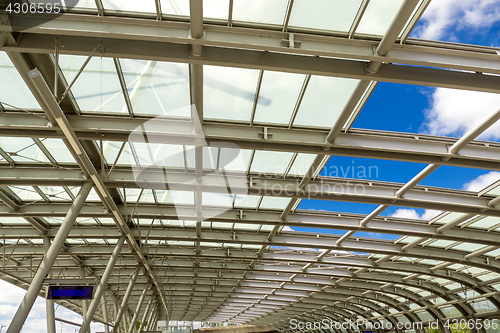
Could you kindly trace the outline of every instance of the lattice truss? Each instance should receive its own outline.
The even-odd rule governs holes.
[[[54,278],[103,277],[113,251],[124,239],[93,320],[113,322],[122,301],[125,314],[133,317],[140,301],[138,318],[262,324],[287,332],[290,318],[353,320],[361,318],[392,323],[427,321],[446,318],[495,318],[500,308],[500,214],[499,183],[476,192],[418,185],[442,165],[500,171],[500,144],[475,139],[500,117],[495,113],[459,140],[453,138],[350,128],[379,81],[499,93],[500,71],[497,49],[407,38],[430,0],[367,1],[323,2],[326,12],[338,11],[336,20],[312,17],[306,0],[275,0],[253,6],[244,1],[200,1],[94,1],[81,1],[70,13],[19,33],[10,33],[8,25],[2,27],[4,45],[1,52],[0,157],[0,200],[1,278],[26,289],[30,284],[49,244],[78,197],[84,202],[51,271]],[[166,172],[170,183],[151,177],[139,185],[133,168],[156,158],[144,145],[129,140],[129,135],[142,124],[160,115],[170,128],[190,127],[183,107],[195,104],[207,147],[202,148],[168,142],[173,134],[159,127],[148,139],[156,154],[169,149],[179,154],[149,173]],[[336,155],[423,163],[422,171],[406,184],[320,176],[321,169]],[[313,199],[374,204],[379,206],[369,215],[297,209],[302,199]],[[217,182],[227,149],[216,144],[227,141],[239,146],[242,163],[226,166],[224,175],[245,185],[228,194],[228,184]],[[443,212],[430,220],[405,219],[379,215],[391,206],[431,209]],[[81,313],[89,306],[75,301],[61,301],[62,305]],[[77,194],[85,183],[94,186],[89,194]],[[34,67],[42,73],[37,78],[27,75]],[[288,191],[275,193],[271,189],[287,187]],[[289,228],[304,227],[310,231],[294,231]],[[206,175],[194,183],[189,178]]]

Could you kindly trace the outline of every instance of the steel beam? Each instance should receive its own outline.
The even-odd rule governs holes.
[[[254,126],[220,123],[204,121],[205,139],[209,145],[230,141],[236,144],[243,149],[296,152],[302,153],[346,156],[407,161],[408,162],[427,163],[496,170],[500,170],[500,144],[492,142],[474,141],[461,150],[459,155],[450,155],[448,147],[455,143],[454,139],[427,135],[351,129],[348,133],[340,133],[334,144],[324,141],[328,131],[319,129],[314,130],[290,129],[264,125]],[[138,118],[98,116],[89,115],[75,116],[68,115],[68,121],[80,140],[127,141],[132,131],[151,118],[150,117]],[[34,115],[15,112],[2,112],[0,116],[0,133],[6,136],[64,138],[63,133],[59,132],[53,127],[47,126],[48,121]],[[192,129],[192,125],[184,121],[172,119],[168,121],[157,120],[161,126],[148,132],[148,140],[152,143],[178,143],[180,134]],[[268,134],[272,134],[267,140],[262,137],[263,126],[267,127]],[[182,142],[189,142],[190,138],[182,138]]]
[[[126,17],[98,17],[73,15],[70,17],[62,16],[45,23],[43,18],[29,17],[30,23],[37,19],[41,22],[27,31],[20,44],[23,52],[35,52],[45,50],[53,53],[54,38],[50,35],[58,35],[66,49],[77,46],[75,39],[79,37],[90,37],[119,40],[123,44],[132,45],[134,41],[144,41],[163,43],[176,43],[200,45],[216,47],[227,47],[276,52],[284,52],[302,55],[311,55],[352,59],[368,62],[373,61],[381,61],[408,65],[434,67],[459,70],[468,70],[500,74],[500,67],[496,61],[495,48],[409,39],[403,44],[393,44],[388,54],[384,57],[374,52],[373,48],[378,46],[380,40],[359,38],[333,37],[311,33],[294,32],[295,39],[301,42],[300,47],[290,48],[281,44],[286,34],[270,29],[256,29],[229,27],[205,24],[205,36],[201,39],[190,35],[190,23],[148,20]],[[38,39],[50,39],[51,44],[44,47],[43,43],[31,43]],[[9,43],[4,47],[8,50],[15,47],[13,43]],[[29,36],[29,42],[22,41]],[[9,30],[7,26],[1,30]]]
[[[229,67],[237,67],[261,70],[284,71],[295,73],[387,82],[418,85],[425,85],[444,88],[461,89],[497,93],[500,80],[497,76],[472,73],[461,71],[453,71],[434,68],[387,64],[382,64],[377,74],[368,73],[365,63],[361,61],[332,58],[315,57],[244,49],[224,48],[209,46],[204,46],[204,58],[190,57],[191,51],[191,45],[172,43],[128,40],[125,44],[123,39],[114,39],[94,37],[64,36],[58,34],[58,38],[65,47],[61,49],[61,54],[88,55],[96,45],[101,40],[105,48],[103,55],[107,57],[155,60],[160,61],[211,65]],[[17,46],[3,46],[7,52],[53,53],[54,37],[49,35],[25,34]],[[378,58],[384,61],[390,61],[385,58]],[[57,29],[50,31],[57,34]],[[72,23],[72,29],[76,32]]]

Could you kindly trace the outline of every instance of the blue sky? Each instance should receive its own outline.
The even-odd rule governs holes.
[[[352,127],[357,128],[423,134],[438,135],[458,138],[500,107],[500,95],[440,88],[407,85],[380,82]],[[433,0],[410,36],[417,38],[500,47],[500,0]],[[405,183],[425,167],[425,164],[369,159],[333,156],[321,174],[342,177],[352,178],[352,169],[356,170],[354,178]],[[500,173],[488,170],[443,166],[420,183],[424,185],[464,190],[478,191],[500,178]],[[334,202],[315,200],[304,200],[298,208],[367,214],[377,207],[373,205],[345,202]],[[380,215],[429,219],[439,212],[392,206]],[[500,142],[500,121],[479,137],[480,139]],[[358,178],[358,169],[375,167],[377,171]],[[332,230],[336,234],[345,232]],[[299,229],[314,232],[314,230]]]

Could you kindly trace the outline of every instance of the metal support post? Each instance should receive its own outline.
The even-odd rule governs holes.
[[[82,307],[82,317],[85,318],[85,314],[87,313],[88,309],[88,300],[83,300],[81,301]],[[85,268],[82,263],[82,266],[80,266],[80,278],[84,279],[86,276]]]
[[[82,187],[79,193],[72,204],[54,239],[32,281],[6,333],[19,333],[24,325],[25,321],[29,314],[37,297],[41,290],[43,281],[50,271],[59,253],[63,246],[66,239],[70,232],[74,222],[79,214],[92,187],[93,183],[85,183]]]
[[[119,322],[120,322],[123,315],[126,310],[127,304],[136,280],[139,274],[139,267],[134,273],[132,276],[128,286],[117,315],[115,319],[115,325],[112,332],[116,333],[119,327]]]
[[[153,316],[156,310],[154,307],[150,312],[148,317],[147,324],[145,326],[145,330],[148,331],[150,330],[152,319],[153,321]]]
[[[143,303],[144,299],[149,288],[149,285],[146,285],[146,286],[143,291],[143,292],[140,297],[139,301],[135,310],[134,316],[133,316],[130,327],[129,328],[128,333],[132,333],[132,328],[135,328],[136,326],[135,324],[137,320],[138,315]]]
[[[90,306],[85,314],[84,320],[80,328],[79,333],[87,333],[89,330],[90,324],[100,301],[103,296],[113,269],[124,244],[126,236],[122,236],[118,241],[113,251],[109,260],[106,268],[102,276],[99,284],[95,293],[94,298],[91,303]]]
[[[54,301],[52,300],[46,299],[46,310],[47,328],[47,332],[50,333],[56,333],[55,322],[55,318]],[[45,253],[46,256],[50,246],[50,238],[48,237],[44,237],[43,242]],[[52,269],[47,276],[47,278],[51,279],[52,277]]]
[[[109,323],[109,321],[107,311],[107,306],[105,294],[103,292],[103,296],[100,298],[102,299],[101,308],[103,320],[105,323]],[[109,327],[108,325],[104,325],[104,327],[105,333],[109,333]]]
[[[141,333],[144,327],[144,324],[146,319],[149,312],[154,299],[154,295],[153,294],[150,300],[147,305],[141,320],[140,325],[138,329],[138,333]]]

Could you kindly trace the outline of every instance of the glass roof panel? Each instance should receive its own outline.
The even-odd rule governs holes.
[[[273,197],[265,196],[262,201],[259,207],[261,209],[284,209],[288,204],[290,200],[290,198],[277,197]]]
[[[99,196],[95,190],[95,188],[92,188],[86,200],[87,201],[96,201],[100,202],[101,200]],[[79,191],[80,191],[80,187],[73,187],[75,188],[70,188],[70,190],[74,196],[77,196]]]
[[[14,107],[24,109],[39,109],[41,108],[24,81],[21,76],[15,68],[10,59],[5,52],[0,52],[0,77],[2,78],[0,81],[0,103],[4,104],[7,109],[8,104]]]
[[[312,76],[308,85],[303,99],[300,106],[295,120],[293,126],[308,126],[328,128],[332,127],[351,96],[359,80],[332,77]]]
[[[120,61],[134,113],[141,114],[164,115],[190,117],[188,105],[190,105],[189,70],[189,64],[183,64],[153,61],[122,59]]]
[[[59,163],[77,163],[73,157],[65,144],[62,139],[44,138],[40,140],[49,152],[52,157]]]
[[[116,112],[127,113],[123,95],[113,60],[110,58],[101,58],[96,54],[89,62],[71,89],[73,94],[76,99],[81,110],[85,112]],[[84,56],[61,55],[59,61],[60,67],[65,77],[69,84],[74,78],[87,58]]]
[[[257,123],[266,123],[289,124],[295,106],[301,89],[304,83],[305,75],[270,71],[265,71],[263,75],[254,121]]]
[[[356,31],[358,33],[377,35],[384,35],[397,13],[404,0],[371,0],[368,5]]]
[[[249,122],[254,103],[259,71],[247,69],[210,66],[204,66],[204,118],[232,120]]]
[[[264,151],[255,151],[255,153],[251,168],[251,172],[260,173],[265,175],[278,174],[284,174],[288,166],[293,155],[293,153],[286,152]]]
[[[454,243],[454,241],[442,240],[437,240],[426,246],[445,248],[450,245]]]
[[[29,186],[9,186],[8,188],[22,201],[31,201],[33,200],[38,201],[42,200],[42,198],[36,191],[33,187]]]
[[[231,148],[221,148],[220,153],[220,163],[219,168],[222,168],[227,171],[234,171],[247,172],[249,165],[252,155],[252,150]],[[236,158],[233,157],[236,156]]]
[[[236,195],[236,196],[234,204],[235,208],[249,208],[256,209],[261,197],[260,196],[248,195]]]
[[[24,224],[28,224],[28,223],[24,218],[20,217],[0,217],[0,225],[15,225]]]
[[[304,176],[307,171],[316,157],[316,155],[314,154],[307,154],[299,153],[293,163],[291,168],[290,169],[288,174],[294,176]]]
[[[189,16],[190,14],[189,0],[160,0],[162,12],[165,14]]]
[[[24,162],[28,163],[39,162],[50,163],[47,157],[31,138],[15,137],[0,137],[0,147],[16,162]]]
[[[110,10],[118,12],[131,12],[152,13],[156,13],[156,6],[154,0],[143,0],[139,1],[133,0],[102,0],[102,3],[105,10]]]
[[[96,7],[95,0],[76,0],[76,4],[74,6],[72,10],[84,9],[89,10],[87,9],[92,9],[96,10]],[[39,4],[37,3],[45,4],[43,5],[48,4],[48,2],[44,0],[29,0],[29,3],[34,3]],[[66,3],[70,3],[72,6],[75,2],[75,0],[68,1],[66,0],[61,0],[61,2],[58,2],[63,4],[63,6],[67,6],[68,4]]]
[[[194,192],[182,191],[172,191],[156,190],[157,198],[159,203],[180,204],[184,204],[193,205],[194,203]]]
[[[289,26],[298,27],[347,32],[353,23],[362,2],[362,0],[352,0],[348,1],[338,0],[295,0],[293,4],[292,10],[289,23]]]
[[[500,217],[487,216],[473,223],[468,225],[468,227],[471,227],[484,229],[488,229],[499,224],[500,224]]]
[[[72,201],[72,199],[63,187],[57,186],[39,186],[38,188],[47,196],[50,201]]]
[[[462,243],[452,247],[453,250],[460,250],[464,251],[471,252],[475,251],[484,247],[484,245],[478,244],[466,243]]]
[[[205,205],[210,206],[217,206],[231,208],[233,203],[234,195],[232,194],[216,193],[212,193],[204,192],[202,195],[202,205],[205,206]]]
[[[204,17],[209,18],[222,19],[227,20],[229,15],[229,0],[203,0],[203,13]],[[181,0],[186,1],[188,0]]]
[[[246,21],[282,25],[283,23],[288,3],[288,0],[274,0],[270,1],[266,0],[234,0],[233,5],[233,20],[238,21]]]

